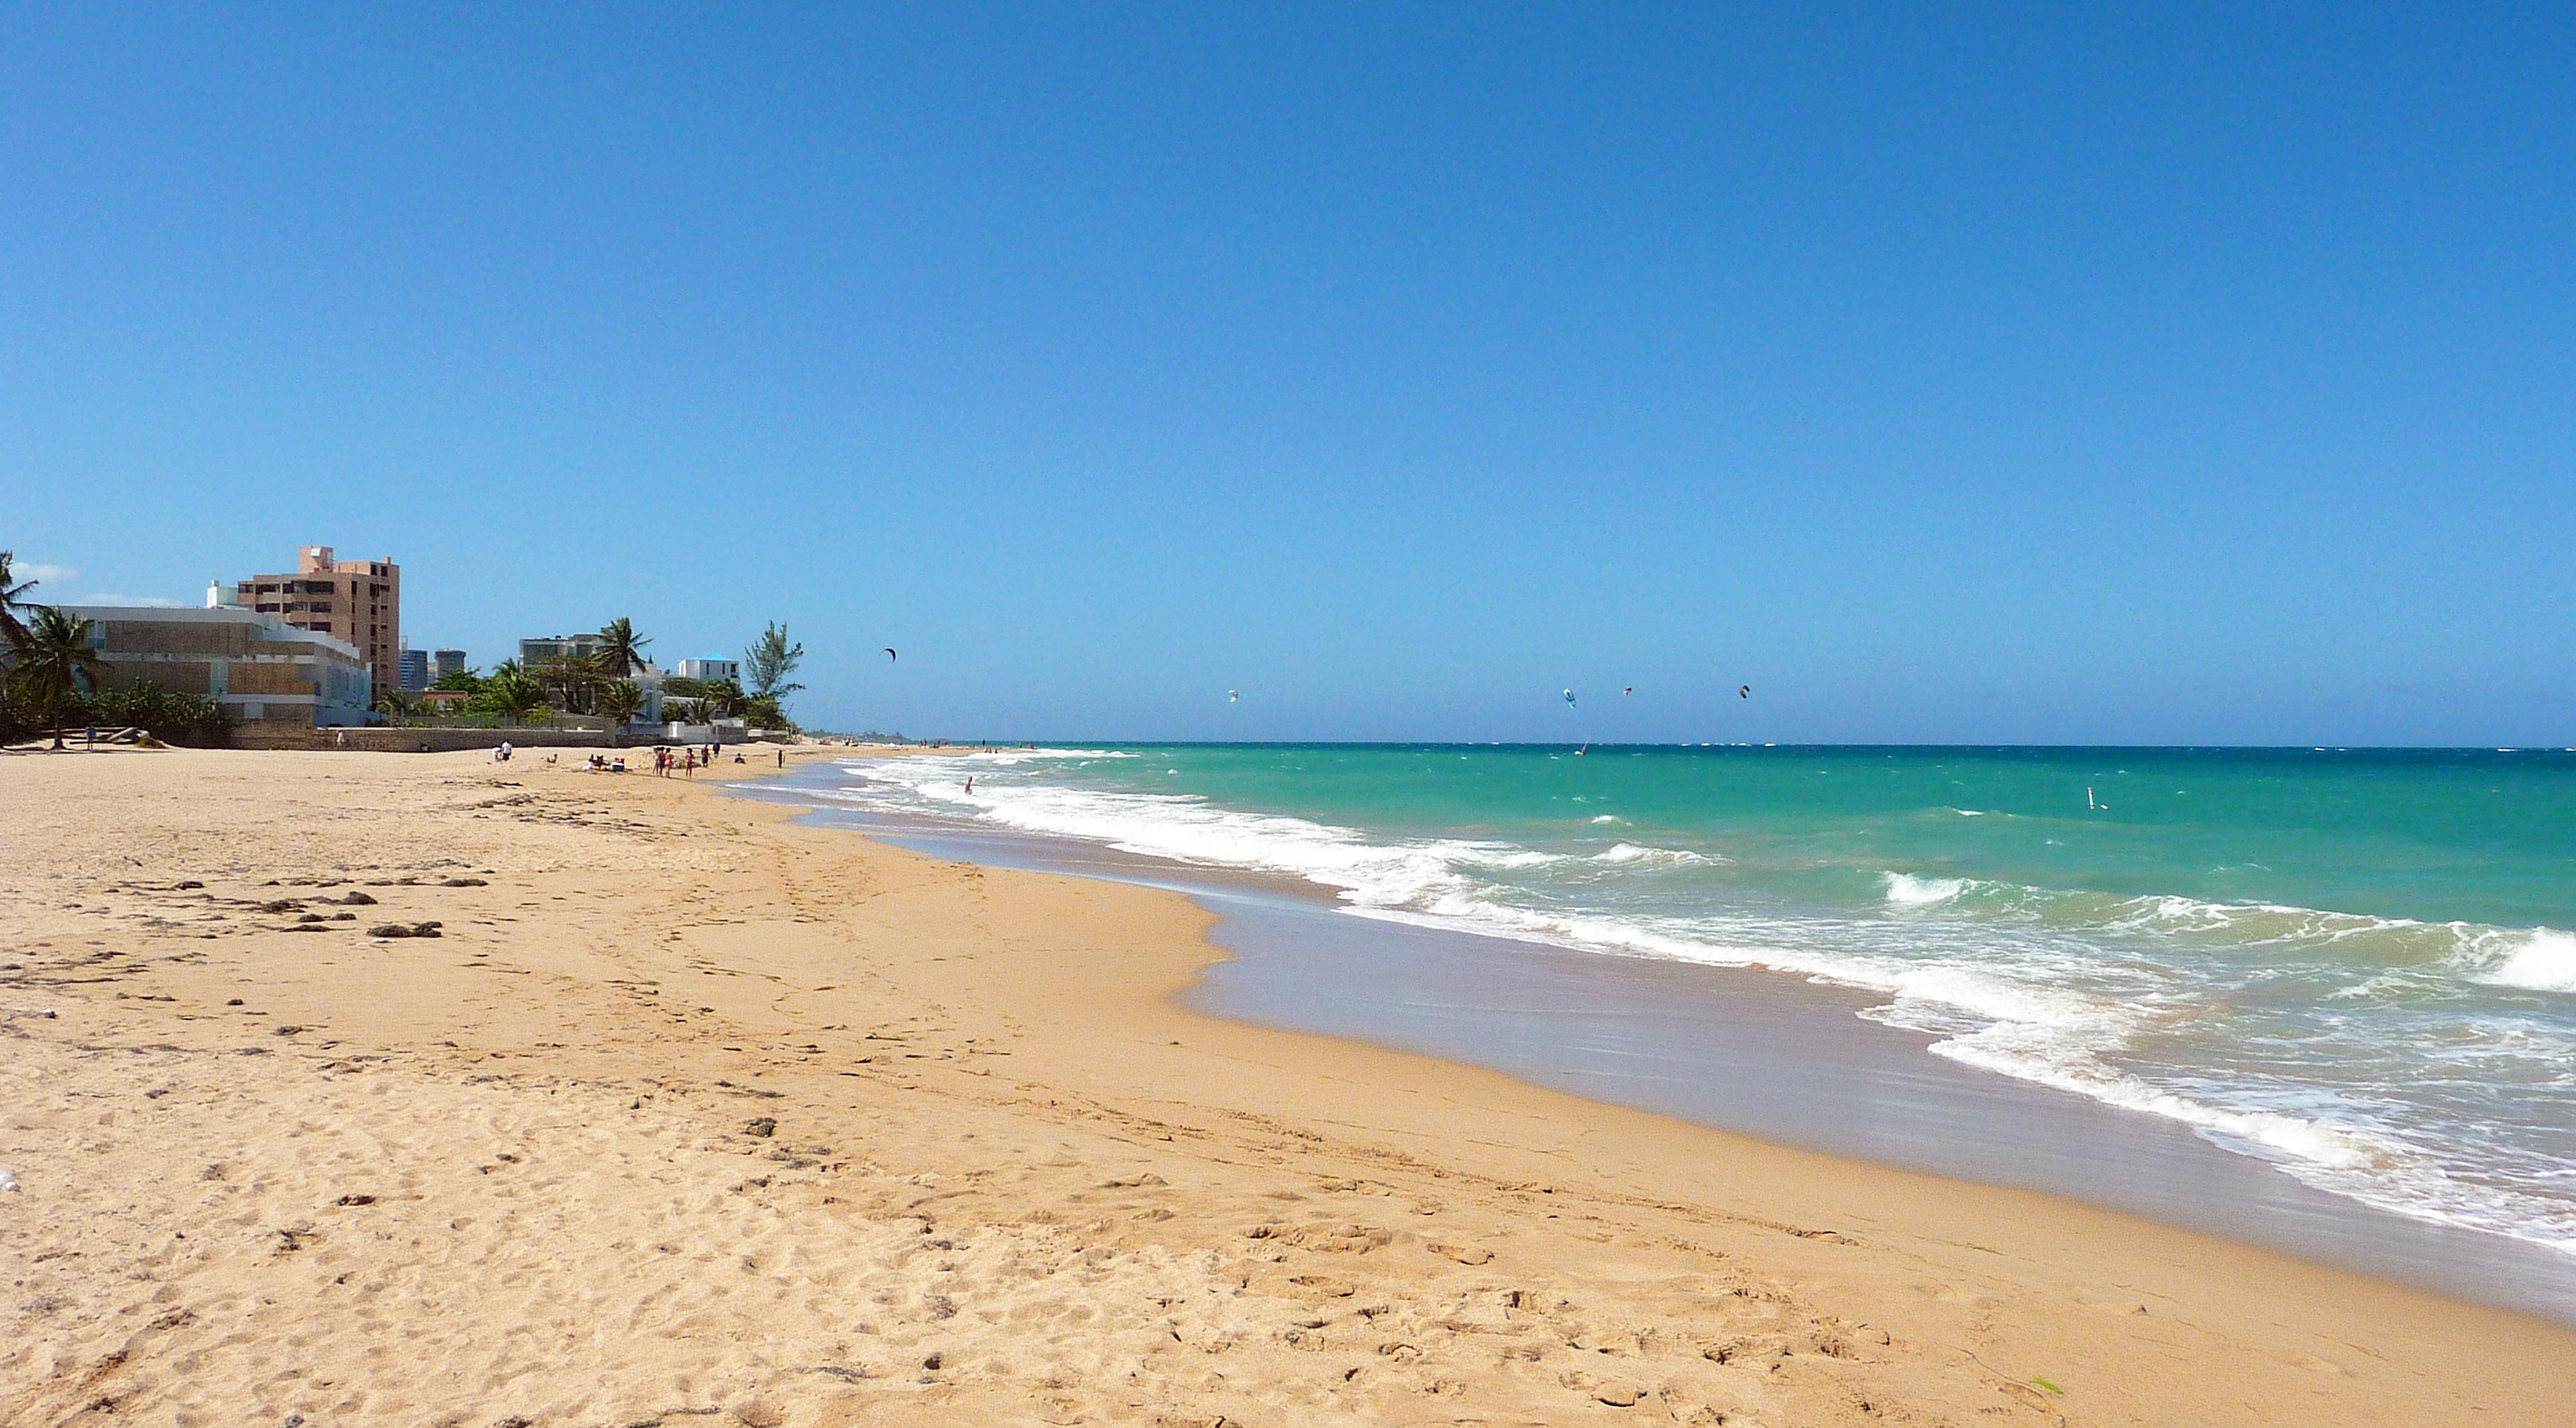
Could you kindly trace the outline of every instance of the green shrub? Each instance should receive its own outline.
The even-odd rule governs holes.
[[[75,696],[64,709],[63,727],[97,726],[102,727],[136,726],[145,729],[162,742],[214,748],[227,742],[228,724],[217,701],[204,696],[166,691],[147,681]]]

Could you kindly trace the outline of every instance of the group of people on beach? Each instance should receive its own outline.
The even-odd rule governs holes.
[[[656,774],[665,777],[678,773],[691,778],[699,768],[711,765],[720,758],[721,747],[713,742],[704,745],[656,746],[654,750]],[[738,764],[747,762],[744,755],[737,750],[733,761]],[[779,762],[783,769],[783,750]]]
[[[711,743],[706,745],[654,746],[655,770],[658,776],[668,777],[677,772],[693,778],[697,769],[714,761],[716,757],[716,746]]]
[[[668,777],[676,773],[693,778],[696,771],[717,761],[721,752],[719,744],[710,743],[703,745],[658,745],[653,748],[654,770],[657,776]],[[626,773],[626,762],[623,754],[612,756],[594,753],[587,758],[586,772]],[[515,750],[505,741],[492,752],[495,762],[510,760]],[[737,750],[733,761],[738,764],[747,762],[744,755]],[[784,768],[784,749],[778,753],[779,768]],[[556,763],[556,756],[549,754],[546,763]]]

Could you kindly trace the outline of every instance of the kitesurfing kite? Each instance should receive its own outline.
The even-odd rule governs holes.
[[[1228,697],[1229,703],[1239,702],[1239,692],[1231,689],[1228,692]]]
[[[894,648],[886,647],[883,651],[889,655],[890,662],[897,661],[897,652]]]
[[[1577,705],[1577,698],[1575,692],[1570,689],[1563,690],[1563,697],[1565,702],[1571,707]]]
[[[1633,686],[1623,688],[1623,697],[1632,696],[1634,692]]]
[[[1749,698],[1750,689],[1749,685],[1745,685],[1739,687],[1739,698]]]

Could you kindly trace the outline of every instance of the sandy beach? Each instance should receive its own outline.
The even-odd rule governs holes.
[[[2073,1203],[1784,1149],[1419,1056],[1209,1019],[1176,1000],[1216,956],[1198,906],[1158,890],[934,860],[683,780],[592,775],[542,756],[128,752],[0,757],[0,1162],[20,1187],[0,1195],[0,1422],[326,1425],[1614,1423],[2552,1423],[2576,1405],[2576,1332]]]

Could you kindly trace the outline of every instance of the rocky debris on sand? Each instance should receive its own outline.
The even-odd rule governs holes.
[[[278,899],[259,904],[259,911],[271,914],[283,913],[298,910],[302,904],[290,899]]]
[[[744,1131],[752,1136],[766,1138],[774,1135],[777,1125],[776,1119],[772,1117],[757,1117],[746,1123]]]
[[[353,890],[337,900],[345,905],[375,905],[378,900],[372,896],[361,891]]]
[[[484,879],[468,877],[444,879],[439,886],[452,887],[479,887],[488,885]]]
[[[415,937],[434,938],[441,937],[443,925],[440,921],[431,920],[413,924],[387,923],[367,928],[367,935],[380,938],[410,938]]]

